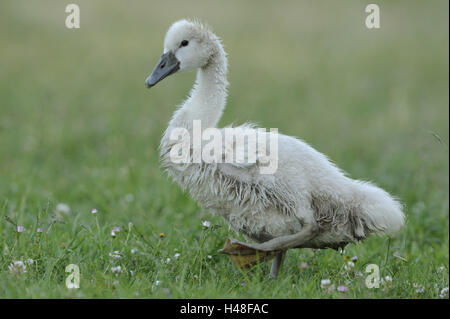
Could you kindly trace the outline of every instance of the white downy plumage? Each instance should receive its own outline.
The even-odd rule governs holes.
[[[164,43],[164,54],[152,74],[146,81],[148,88],[175,72],[198,69],[196,81],[188,99],[176,110],[162,139],[160,147],[161,161],[169,176],[192,195],[202,206],[223,217],[231,227],[254,240],[257,244],[242,244],[258,250],[279,252],[272,266],[272,275],[276,276],[285,251],[290,248],[338,248],[356,240],[360,240],[374,233],[393,234],[404,225],[404,216],[400,203],[383,190],[370,183],[350,179],[323,155],[299,139],[278,133],[278,168],[273,175],[260,174],[258,161],[244,165],[236,163],[192,163],[176,164],[169,158],[170,151],[178,141],[173,141],[169,138],[173,129],[181,127],[192,133],[194,120],[201,120],[202,130],[216,126],[225,107],[227,94],[227,57],[220,40],[210,29],[195,21],[181,20],[173,24],[167,32]],[[253,126],[245,125],[238,128],[253,130]]]

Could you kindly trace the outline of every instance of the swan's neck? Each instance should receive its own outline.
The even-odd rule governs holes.
[[[194,120],[200,120],[202,130],[211,127],[216,127],[222,115],[226,102],[228,81],[226,77],[227,73],[227,62],[226,55],[220,43],[217,43],[216,53],[210,59],[209,63],[204,67],[198,70],[196,81],[189,97],[181,107],[175,113],[169,125],[168,130],[178,127],[182,127],[191,130]]]

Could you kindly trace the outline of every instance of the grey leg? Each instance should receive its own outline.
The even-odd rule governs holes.
[[[306,225],[301,231],[295,234],[278,237],[260,244],[250,244],[237,241],[232,241],[246,247],[252,248],[257,250],[268,251],[286,250],[291,248],[295,248],[306,244],[316,235],[317,227],[314,225]]]
[[[284,260],[285,254],[286,256],[286,251],[281,251],[280,253],[279,251],[272,262],[270,274],[271,277],[276,278],[277,278],[279,271],[280,268]]]

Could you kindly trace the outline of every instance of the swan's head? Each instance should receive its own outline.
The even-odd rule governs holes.
[[[211,56],[216,52],[217,48],[216,42],[218,41],[217,37],[209,30],[204,26],[199,23],[185,20],[181,20],[174,23],[169,29],[166,34],[164,42],[164,51],[159,62],[157,64],[151,75],[146,79],[145,83],[148,89],[166,77],[177,72],[193,70],[199,68],[205,67],[208,63]]]

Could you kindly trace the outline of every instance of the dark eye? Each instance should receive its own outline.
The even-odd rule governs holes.
[[[190,43],[188,42],[190,41],[184,40],[181,42],[181,46],[185,47],[186,46]]]

